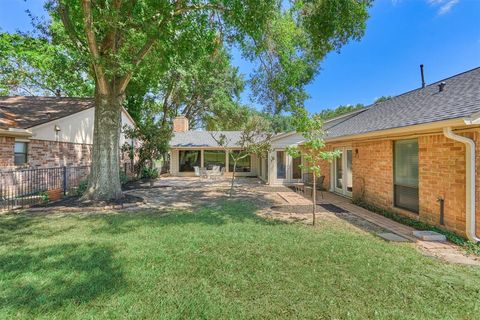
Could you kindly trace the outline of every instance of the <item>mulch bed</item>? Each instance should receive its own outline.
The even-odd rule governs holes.
[[[70,211],[100,210],[119,209],[128,208],[141,205],[141,204],[145,203],[144,199],[140,197],[131,195],[126,193],[122,199],[107,201],[97,201],[83,200],[78,196],[66,197],[57,201],[50,202],[43,204],[38,204],[31,207],[26,211],[63,211],[61,210]]]

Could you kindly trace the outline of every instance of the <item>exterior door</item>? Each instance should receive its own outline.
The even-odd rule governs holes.
[[[277,150],[276,153],[276,180],[280,182],[283,182],[287,177],[287,168],[286,164],[287,158],[286,152],[283,150]]]
[[[340,148],[336,150],[340,150],[341,154],[338,158],[336,158],[333,164],[334,168],[334,190],[338,193],[347,196],[352,197],[353,184],[352,165],[352,160],[353,154],[351,148]]]

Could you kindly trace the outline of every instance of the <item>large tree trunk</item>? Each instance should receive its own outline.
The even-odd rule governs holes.
[[[120,164],[119,153],[119,143],[121,128],[121,108],[125,97],[124,94],[116,94],[114,90],[109,90],[109,94],[95,93],[95,115],[93,141],[92,169],[89,181],[89,186],[84,198],[92,200],[108,200],[123,198],[119,174]]]

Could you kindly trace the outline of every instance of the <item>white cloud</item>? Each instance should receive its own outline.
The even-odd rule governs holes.
[[[442,15],[448,13],[453,7],[459,3],[459,0],[426,0],[427,3],[431,6],[436,8],[439,15]],[[402,2],[402,0],[391,0],[393,5],[396,5]]]
[[[458,5],[459,0],[427,0],[430,5],[438,8],[437,14],[442,15],[448,13],[457,3]]]

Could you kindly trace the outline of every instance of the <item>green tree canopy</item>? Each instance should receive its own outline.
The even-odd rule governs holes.
[[[237,43],[244,55],[253,61],[260,60],[263,67],[257,69],[253,80],[266,85],[254,85],[258,96],[265,92],[263,96],[278,103],[270,105],[277,111],[286,106],[301,105],[304,98],[303,86],[311,80],[318,69],[319,62],[330,50],[337,50],[351,39],[358,39],[363,35],[370,0],[335,0],[295,1],[288,4],[278,0],[250,0],[170,1],[154,0],[132,1],[110,0],[51,0],[47,6],[54,22],[61,21],[70,40],[67,45],[75,48],[78,55],[90,64],[88,70],[95,83],[95,114],[92,174],[86,197],[92,199],[105,199],[118,198],[122,196],[118,174],[119,154],[120,111],[125,99],[129,85],[142,69],[149,70],[156,68],[167,70],[172,59],[190,51],[199,44],[210,43],[210,47],[200,45],[212,54],[225,43]],[[273,61],[264,62],[273,57]]]
[[[69,50],[63,43],[55,42],[51,39],[28,34],[1,32],[0,37],[0,95],[26,95],[71,96],[93,96],[94,84],[88,73],[88,63],[80,59],[73,50]]]

